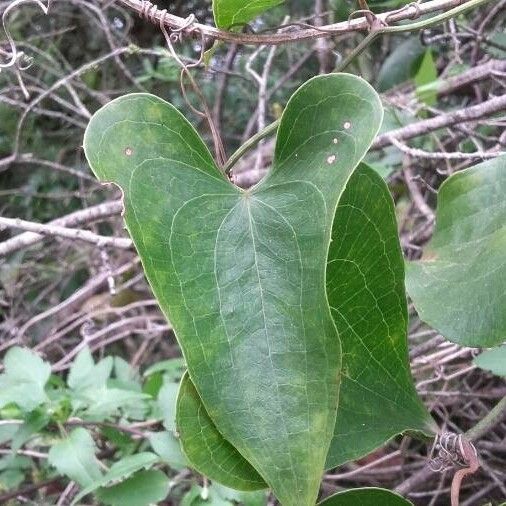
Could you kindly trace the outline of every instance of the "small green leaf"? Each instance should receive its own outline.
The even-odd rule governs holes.
[[[115,414],[121,409],[133,418],[140,418],[147,407],[142,402],[150,396],[143,393],[139,382],[135,381],[136,374],[125,361],[117,357],[107,357],[95,364],[89,350],[86,346],[77,356],[71,368],[66,382],[71,389],[71,401],[74,412],[78,412],[83,419],[95,421],[102,421]],[[114,368],[116,378],[110,378]]]
[[[160,470],[146,470],[139,471],[129,478],[116,485],[100,488],[96,493],[97,497],[102,503],[113,506],[146,506],[150,504],[156,504],[165,499],[169,491],[169,481],[166,475]]]
[[[154,399],[158,397],[160,391],[163,385],[164,381],[163,373],[159,372],[155,372],[147,377],[142,386],[142,391],[149,396]]]
[[[183,499],[181,506],[235,506],[235,503],[223,496],[214,484],[212,484],[205,488],[195,486],[187,493]]]
[[[486,39],[485,44],[485,50],[487,53],[495,58],[503,59],[506,58],[506,29],[501,30],[503,31],[497,30],[493,31]]]
[[[437,89],[439,84],[437,81],[437,68],[431,50],[429,49],[425,51],[425,52],[417,72],[414,78],[415,86],[416,84],[416,93],[419,100],[430,106],[435,104],[437,101]]]
[[[37,354],[30,350],[18,347],[12,347],[7,352],[4,359],[5,373],[0,375],[0,408],[10,403],[15,403],[22,410],[29,412],[48,400],[44,388],[51,374],[51,369],[50,365],[42,360]]]
[[[67,379],[67,385],[72,389],[76,389],[76,390],[84,388],[89,385],[95,385],[97,380],[94,369],[95,367],[94,360],[88,347],[86,345],[78,354],[71,365]],[[101,382],[104,383],[109,376],[108,376]]]
[[[155,363],[146,369],[143,374],[143,377],[148,377],[158,372],[164,372],[168,378],[174,381],[179,381],[184,373],[186,367],[185,362],[183,358],[174,358]]]
[[[22,484],[25,479],[25,472],[19,469],[7,469],[7,470],[0,472],[0,491],[16,489]]]
[[[257,472],[228,441],[223,438],[210,418],[199,396],[188,375],[186,373],[182,380],[177,401],[177,425],[183,451],[197,471],[222,484],[235,489],[247,491],[267,488],[266,483]]]
[[[127,411],[131,408],[142,408],[142,402],[149,398],[149,395],[134,391],[103,387],[104,388],[89,388],[79,396],[76,400],[80,400],[81,404],[86,405],[86,409],[79,415],[84,419],[97,422],[105,420],[116,413],[120,410]]]
[[[102,476],[97,459],[95,457],[95,447],[93,439],[88,431],[83,428],[75,428],[67,438],[53,445],[49,452],[48,458],[48,462],[57,469],[59,473],[68,477],[82,486],[87,487],[100,480]]]
[[[179,440],[175,437],[173,433],[169,431],[163,431],[149,434],[149,441],[153,450],[157,453],[157,455],[173,469],[177,470],[181,470],[189,465],[187,460],[182,452]]]
[[[239,504],[242,506],[267,506],[268,494],[265,490],[249,491],[239,491],[223,486],[216,482],[213,482],[212,487],[223,498]]]
[[[391,491],[378,488],[359,488],[338,493],[322,501],[318,506],[413,506],[411,502]]]
[[[150,452],[142,452],[125,457],[113,464],[109,470],[104,476],[104,480],[111,482],[117,480],[124,479],[141,469],[147,469],[159,461],[158,456]]]
[[[109,484],[128,479],[131,476],[141,470],[147,470],[159,461],[158,456],[150,452],[142,452],[129,456],[125,457],[114,463],[106,474],[95,480],[81,490],[81,491],[73,500],[72,505],[78,504],[81,499],[101,487],[105,487]]]
[[[128,455],[137,450],[138,446],[138,442],[131,435],[112,426],[105,425],[100,428],[100,432],[103,439],[106,439],[120,451],[123,455]]]
[[[120,357],[114,357],[114,386],[119,386],[124,389],[130,389],[136,391],[140,391],[141,387],[139,381],[139,376],[136,370],[126,361]]]
[[[193,506],[194,501],[197,501],[200,497],[201,499],[200,495],[203,489],[200,486],[196,485],[192,485],[190,489],[186,492],[182,499],[181,504],[181,506]]]
[[[32,459],[28,457],[24,456],[16,455],[8,455],[8,456],[0,458],[0,471],[4,471],[8,469],[22,469],[26,470],[32,468]]]
[[[165,429],[171,431],[176,431],[176,404],[179,387],[179,385],[171,381],[166,380],[159,392],[157,402],[163,417],[163,424]]]
[[[32,468],[33,464],[30,458],[22,456],[16,456],[11,454],[11,455],[0,459],[0,491],[14,489],[16,488],[24,481],[26,472]]]
[[[448,178],[439,189],[435,228],[432,240],[425,248],[421,261],[407,262],[406,281],[407,289],[421,319],[437,330],[447,339],[461,345],[473,347],[490,347],[502,344],[506,338],[506,311],[502,310],[506,305],[506,267],[504,263],[504,253],[506,249],[506,155],[457,173]]]
[[[245,24],[252,20],[263,12],[271,8],[284,2],[284,0],[213,0],[212,4],[215,23],[218,28],[227,29]]]
[[[11,424],[0,425],[0,444],[2,445],[7,442],[10,441],[19,428],[19,424],[16,423],[14,424],[15,423]],[[5,417],[0,417],[0,418],[4,418]]]
[[[485,351],[476,357],[475,357],[473,362],[480,368],[491,372],[499,376],[506,376],[506,345],[496,348]]]
[[[24,470],[32,468],[32,461],[29,457],[17,455],[8,455],[8,456],[0,458],[0,471],[3,471],[7,469],[24,469]]]
[[[79,392],[86,391],[92,389],[99,389],[104,388],[111,375],[114,363],[114,360],[112,356],[107,357],[94,364],[89,350],[85,347],[76,359],[75,369],[69,373],[69,377],[67,381],[69,387]]]
[[[38,409],[29,413],[26,417],[22,425],[18,426],[18,429],[12,437],[11,448],[13,452],[17,452],[32,436],[42,430],[50,421],[50,417],[45,409]]]
[[[403,41],[396,44],[393,50],[383,62],[378,75],[377,86],[378,91],[383,92],[412,78],[416,73],[426,48],[422,45],[418,36],[412,36]]]

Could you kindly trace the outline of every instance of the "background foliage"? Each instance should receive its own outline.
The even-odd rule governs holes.
[[[169,322],[161,315],[133,251],[56,237],[7,249],[18,232],[6,227],[0,233],[0,348],[4,354],[0,390],[0,502],[43,504],[98,504],[265,505],[274,501],[264,491],[237,492],[206,480],[188,467],[175,434],[174,413],[177,390],[184,368]],[[112,99],[131,91],[150,91],[171,102],[189,118],[210,147],[213,141],[204,119],[195,114],[181,94],[178,68],[158,28],[114,2],[72,0],[55,3],[48,17],[35,5],[25,5],[8,14],[7,25],[17,47],[34,60],[26,70],[2,69],[0,79],[0,215],[43,223],[120,199],[117,188],[100,186],[90,173],[82,151],[83,132],[93,112]],[[437,190],[450,175],[481,161],[468,155],[476,151],[485,157],[506,150],[504,106],[492,109],[489,102],[504,95],[506,66],[505,1],[498,0],[424,32],[380,37],[346,69],[362,76],[380,91],[386,114],[381,133],[476,108],[487,111],[472,121],[451,120],[442,130],[427,129],[398,145],[373,146],[366,160],[387,181],[395,200],[402,247],[407,260],[418,260],[433,231]],[[273,53],[247,46],[215,45],[208,64],[194,69],[229,155],[264,124],[278,119],[293,91],[310,77],[333,69],[365,35],[353,32],[324,39],[324,44],[312,40],[279,46]],[[475,425],[506,392],[504,366],[495,349],[475,358],[480,349],[467,347],[501,342],[448,341],[420,320],[410,305],[409,336],[411,364],[419,394],[441,427],[463,432]],[[328,471],[321,488],[322,498],[345,488],[378,485],[398,490],[416,504],[447,504],[450,474],[424,474],[427,445],[408,438],[397,438],[365,458]],[[504,467],[506,427],[499,423],[476,444],[485,466],[461,491],[462,504],[501,503],[506,497]],[[257,32],[290,21],[345,21],[357,7],[352,1],[303,1],[279,4],[250,23]],[[248,186],[264,175],[272,160],[272,139],[267,139],[236,166],[233,176],[241,186]],[[97,217],[92,214],[66,225],[85,228],[101,235],[124,236],[118,208]],[[158,5],[183,18],[193,12],[201,23],[214,24],[213,14],[209,1],[158,1]],[[199,58],[198,42],[185,39],[176,49],[189,63]],[[408,2],[390,0],[369,2],[375,12],[399,7]],[[189,90],[187,99],[198,108],[198,98]],[[268,67],[261,86],[252,72],[262,73]],[[11,2],[1,1],[2,13]],[[487,193],[483,205],[491,205]]]

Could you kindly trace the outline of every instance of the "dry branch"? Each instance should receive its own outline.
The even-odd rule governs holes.
[[[379,149],[391,144],[391,138],[401,141],[406,140],[440,129],[464,122],[469,122],[481,119],[501,111],[506,110],[506,94],[470,107],[452,112],[444,114],[397,129],[378,136],[373,144],[372,149]]]
[[[123,206],[120,200],[101,204],[71,213],[65,216],[52,221],[46,225],[55,227],[73,227],[109,217],[121,213]],[[1,243],[0,244],[0,257],[13,253],[19,250],[33,245],[43,240],[44,235],[32,231],[23,233]]]
[[[129,249],[132,245],[132,240],[125,238],[121,238],[102,236],[86,230],[65,227],[57,225],[46,224],[42,224],[16,218],[10,218],[0,217],[0,230],[2,227],[9,228],[15,228],[42,235],[61,237],[74,240],[84,241],[100,247],[110,246],[122,249]]]

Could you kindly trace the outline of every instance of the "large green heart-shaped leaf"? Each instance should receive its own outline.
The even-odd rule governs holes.
[[[409,430],[433,434],[437,429],[416,393],[410,374],[407,346],[407,308],[404,285],[404,262],[399,242],[393,202],[385,181],[373,170],[362,164],[351,177],[339,201],[334,220],[327,266],[327,293],[343,348],[343,372],[334,438],[329,451],[326,467],[331,468],[366,454],[397,434]],[[187,375],[182,382],[178,397],[177,424],[183,449],[198,471],[228,486],[246,490],[263,486],[254,470],[221,435],[208,415]]]
[[[407,263],[407,290],[422,320],[438,330],[445,338],[462,345],[476,347],[488,347],[501,344],[506,338],[506,267],[504,261],[506,246],[506,155],[457,173],[446,180],[439,190],[435,230],[431,241],[425,249],[421,261]]]
[[[412,503],[395,493],[385,489],[375,488],[359,488],[337,493],[318,504],[318,506],[412,506]]]
[[[247,23],[265,11],[284,2],[283,0],[213,0],[212,4],[215,22],[217,27],[227,29]]]
[[[168,103],[147,94],[135,94],[113,101],[93,116],[85,136],[85,151],[94,172],[102,180],[116,182],[124,191],[125,219],[154,292],[174,328],[188,364],[189,374],[210,416],[223,436],[251,463],[284,505],[314,505],[335,422],[341,361],[339,340],[328,304],[325,287],[326,262],[332,222],[339,198],[352,172],[366,153],[382,122],[382,109],[378,96],[366,82],[354,76],[343,74],[317,77],[302,86],[289,101],[279,127],[273,167],[267,178],[248,192],[233,186],[219,171],[205,145],[186,119]]]

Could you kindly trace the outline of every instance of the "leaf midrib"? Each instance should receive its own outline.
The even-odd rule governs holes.
[[[277,403],[280,407],[282,404],[280,400],[279,387],[276,376],[274,365],[272,361],[269,333],[267,329],[265,309],[264,296],[260,274],[258,264],[257,250],[253,225],[254,220],[251,211],[251,207],[250,198],[246,197],[244,200],[248,215],[248,223],[253,247],[255,267],[260,294],[262,313],[262,317],[264,328],[265,339],[269,350],[269,359],[272,376],[276,384],[276,393],[278,401]],[[294,472],[295,466],[294,468],[293,456],[291,452],[291,446],[288,450],[290,457],[291,468],[295,483],[298,483],[298,478]],[[288,432],[283,412],[280,409],[282,421],[283,421],[285,437],[288,438]],[[299,259],[300,257],[300,250],[298,247],[299,253]],[[297,246],[299,245],[296,238]]]

